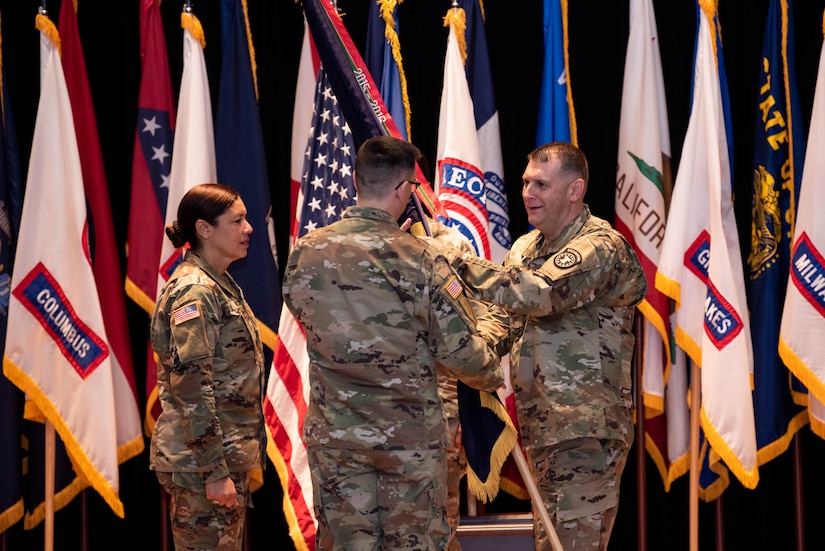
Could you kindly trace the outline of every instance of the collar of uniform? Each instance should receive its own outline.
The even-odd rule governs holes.
[[[231,295],[237,298],[241,298],[241,290],[228,271],[222,276],[204,259],[198,253],[191,249],[187,249],[184,258],[184,262],[189,262],[205,272],[211,278],[226,291]]]
[[[544,253],[553,253],[559,250],[576,236],[591,216],[589,206],[585,204],[581,213],[569,224],[564,228],[559,236],[551,242],[543,244],[548,248]]]
[[[389,212],[376,208],[359,206],[355,205],[347,208],[341,218],[366,218],[389,222],[397,226],[397,222]]]

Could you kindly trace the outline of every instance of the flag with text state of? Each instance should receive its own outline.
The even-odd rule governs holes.
[[[368,20],[365,59],[369,71],[378,80],[380,93],[391,116],[395,120],[402,138],[408,141],[410,134],[410,117],[406,78],[402,67],[397,14],[397,5],[403,0],[377,0],[370,2]]]
[[[635,249],[649,282],[654,282],[665,231],[667,204],[672,192],[671,155],[667,110],[654,9],[651,0],[632,0],[630,4],[630,29],[627,46],[623,85],[619,138],[615,203],[615,226]],[[676,420],[686,418],[666,410],[666,394],[672,390],[668,385],[673,360],[684,362],[684,358],[671,358],[670,300],[653,285],[649,285],[648,294],[638,308],[644,318],[642,340],[642,387],[645,408],[646,434],[637,436],[642,438],[662,477],[666,491],[674,479],[686,472],[689,447],[689,427],[675,425]],[[685,396],[673,402],[676,407],[686,408]],[[684,353],[673,350],[674,355]]]
[[[5,348],[5,342],[11,278],[23,190],[20,171],[16,132],[10,103],[7,79],[0,54],[0,134],[0,352]],[[0,433],[0,469],[2,480],[0,484],[0,534],[23,518],[23,465],[24,451],[22,447],[24,394],[0,372],[0,425],[4,428]]]
[[[243,290],[244,294],[258,321],[263,341],[268,348],[265,354],[268,366],[276,343],[276,333],[281,303],[280,280],[276,263],[274,227],[264,145],[252,61],[255,52],[250,50],[246,21],[241,0],[222,0],[223,50],[220,85],[217,106],[215,151],[218,181],[238,191],[247,208],[247,218],[253,229],[247,256],[232,263],[230,271]]]
[[[577,145],[577,133],[575,115],[570,84],[567,49],[567,0],[543,0],[543,21],[545,54],[539,100],[536,145],[539,146],[552,141],[564,141]]]
[[[792,4],[790,0],[771,0],[764,35],[761,69],[759,78],[755,124],[754,169],[750,252],[748,256],[749,280],[750,318],[754,355],[754,387],[753,396],[756,425],[758,464],[762,465],[786,451],[795,433],[808,422],[806,408],[794,403],[790,373],[778,355],[779,327],[790,266],[791,241],[794,234],[794,219],[802,174],[805,136],[801,121],[794,65]]]
[[[117,423],[112,356],[91,263],[82,173],[71,107],[57,44],[60,39],[57,29],[47,17],[38,14],[35,24],[40,31],[41,87],[12,280],[4,361],[4,374],[27,395],[26,415],[42,416],[52,424],[64,444],[80,477],[94,488],[118,516],[123,517],[124,511],[119,495]]]
[[[113,365],[113,376],[117,410],[118,455],[120,463],[137,455],[144,449],[137,392],[123,290],[121,284],[122,278],[100,142],[77,21],[73,3],[66,3],[61,7],[58,25],[62,50],[62,62],[74,120],[86,199],[89,206],[89,226],[90,256]]]
[[[128,258],[125,288],[128,296],[149,315],[153,313],[157,296],[158,274],[161,246],[165,236],[164,232],[175,125],[175,108],[164,33],[158,0],[141,0],[140,15],[142,70],[132,165],[131,194],[127,241]],[[146,352],[146,402],[144,424],[144,433],[150,437],[156,419],[160,412],[160,405],[157,400],[156,366],[148,340],[144,344]]]
[[[779,352],[786,365],[809,389],[809,409],[811,430],[819,436],[825,439],[825,364],[822,360],[825,355],[825,250],[825,220],[821,213],[821,205],[825,204],[825,184],[822,180],[822,175],[825,171],[825,156],[821,155],[825,147],[825,46],[821,51],[809,131],[805,163],[801,182],[792,251],[790,257],[790,271],[780,329]]]
[[[712,468],[727,466],[746,488],[754,488],[758,482],[756,443],[751,383],[753,361],[742,263],[733,208],[729,146],[720,72],[724,70],[714,2],[699,0],[694,76],[691,111],[671,204],[680,206],[670,210],[656,278],[656,287],[676,301],[675,322],[676,342],[701,369],[701,425],[710,448],[709,463]]]

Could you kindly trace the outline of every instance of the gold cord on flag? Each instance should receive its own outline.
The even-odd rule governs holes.
[[[59,33],[55,25],[48,17],[48,16],[41,13],[36,14],[36,29],[40,31],[53,43],[61,58],[62,58],[62,51]]]
[[[250,59],[251,69],[256,99],[259,99],[257,76],[257,69],[254,45],[252,39],[248,13],[248,4],[247,0],[242,0],[242,6],[244,19],[246,30],[246,34]]]
[[[461,57],[462,64],[466,64],[467,53],[467,49],[465,33],[466,27],[466,14],[463,8],[459,7],[456,1],[443,18],[443,27],[452,27],[455,32]]]
[[[200,44],[202,48],[205,48],[205,35],[201,24],[197,17],[193,14],[185,11],[181,13],[181,26],[184,30],[188,30],[194,39],[196,39]]]
[[[411,140],[411,126],[410,122],[411,112],[408,95],[407,82],[403,68],[399,37],[395,28],[395,24],[394,13],[397,6],[404,0],[378,0],[379,11],[385,22],[385,37],[391,46],[392,54],[398,68],[400,78],[402,101],[404,106],[406,134],[409,140]]]

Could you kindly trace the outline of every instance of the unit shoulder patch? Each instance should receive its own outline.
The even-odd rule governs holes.
[[[555,266],[562,269],[566,269],[574,267],[582,262],[582,255],[576,250],[571,248],[567,248],[554,256],[553,262]]]

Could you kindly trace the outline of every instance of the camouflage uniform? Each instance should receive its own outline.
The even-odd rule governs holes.
[[[158,391],[163,410],[156,423],[150,446],[150,466],[172,497],[170,514],[176,549],[240,549],[246,507],[251,506],[248,496],[249,472],[263,467],[266,439],[262,406],[264,373],[262,347],[256,321],[238,286],[228,273],[222,277],[196,253],[190,249],[162,291],[151,324],[152,346],[158,358]],[[235,482],[240,506],[230,510],[212,505],[206,498],[205,485],[228,476]]]
[[[451,375],[478,389],[491,390],[502,384],[503,376],[497,357],[475,329],[475,318],[463,288],[444,258],[424,242],[401,230],[388,212],[379,209],[357,206],[348,208],[340,221],[309,233],[299,240],[287,260],[283,288],[285,304],[305,329],[309,359],[310,396],[303,432],[313,477],[318,549],[444,549],[450,534],[446,516],[445,449],[447,442],[444,414],[437,387],[436,361]]]
[[[504,329],[498,351],[510,350],[512,383],[515,393],[521,434],[547,508],[565,550],[606,548],[618,504],[619,481],[634,434],[631,394],[631,363],[634,341],[632,330],[635,307],[648,291],[643,269],[631,247],[607,222],[591,215],[586,204],[583,212],[550,243],[536,229],[517,240],[504,260],[505,268],[474,257],[461,258],[457,251],[445,251],[470,289],[474,289],[480,298],[504,307],[510,315],[509,336]],[[547,545],[536,514],[537,549]]]
[[[467,457],[461,444],[458,400],[456,379],[443,372],[439,367],[438,380],[438,391],[443,403],[448,430],[448,444],[446,449],[447,473],[447,516],[451,531],[450,539],[447,545],[447,551],[461,551],[461,546],[457,537],[457,531],[460,521],[460,481],[467,471],[468,466]],[[439,242],[449,244],[467,253],[473,253],[474,249],[469,240],[458,230],[434,220],[428,220],[431,236]],[[485,308],[480,307],[480,302],[474,300],[470,302],[476,312]]]

